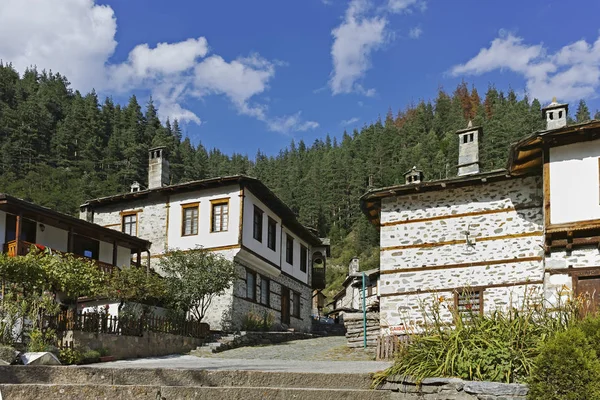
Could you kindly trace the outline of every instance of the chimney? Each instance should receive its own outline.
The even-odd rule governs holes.
[[[458,136],[459,140],[458,176],[473,174],[480,173],[479,145],[482,135],[482,128],[478,126],[474,128],[471,121],[469,121],[467,128],[456,132]]]
[[[424,175],[422,171],[421,170],[417,170],[417,166],[413,166],[413,168],[408,171],[404,174],[405,180],[405,184],[415,184],[420,183],[423,181]]]
[[[561,128],[566,126],[567,124],[568,104],[558,104],[556,97],[554,97],[551,103],[547,106],[542,109],[542,114],[546,121],[546,129],[548,130]]]
[[[166,147],[157,147],[149,150],[148,186],[148,189],[154,189],[166,186],[168,186],[170,177],[169,164],[166,158]]]
[[[138,181],[134,181],[130,188],[131,193],[138,192],[141,190],[141,186]]]
[[[355,257],[351,259],[349,266],[349,275],[353,275],[358,273],[359,269],[359,258]]]

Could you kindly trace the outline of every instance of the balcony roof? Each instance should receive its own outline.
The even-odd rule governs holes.
[[[26,218],[47,225],[66,230],[70,229],[76,234],[103,241],[110,243],[117,242],[118,245],[135,250],[145,251],[149,249],[151,243],[149,241],[142,239],[111,229],[62,213],[50,209],[0,192],[0,210],[16,215],[21,214]]]

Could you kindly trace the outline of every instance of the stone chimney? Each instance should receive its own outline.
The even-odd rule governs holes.
[[[554,97],[551,103],[547,106],[542,109],[542,114],[546,121],[546,129],[548,130],[561,128],[566,126],[567,124],[568,104],[558,104],[556,97]]]
[[[148,186],[148,189],[154,189],[170,185],[169,184],[170,174],[168,161],[166,157],[166,147],[157,147],[149,150]]]
[[[357,274],[359,270],[359,258],[355,257],[351,259],[349,266],[349,275]]]
[[[139,192],[141,190],[141,186],[138,181],[134,181],[132,185],[130,186],[130,190],[132,193],[137,192]]]
[[[473,174],[476,174],[480,172],[479,146],[482,134],[482,128],[478,126],[474,128],[471,121],[469,121],[467,128],[456,132],[458,136],[459,140],[458,176]]]
[[[415,184],[420,183],[423,181],[424,175],[422,171],[417,169],[416,165],[413,168],[408,171],[404,174],[405,180],[405,184]]]

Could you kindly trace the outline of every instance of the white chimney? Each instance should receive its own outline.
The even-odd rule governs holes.
[[[141,190],[141,186],[138,181],[134,181],[132,185],[130,186],[130,190],[132,193],[135,192],[139,192]]]
[[[170,177],[169,164],[166,158],[166,147],[158,147],[149,150],[148,186],[148,189],[153,189],[168,186]]]
[[[411,170],[407,171],[404,175],[405,179],[405,184],[415,184],[420,183],[423,181],[424,175],[422,171],[417,169],[415,165]]]
[[[355,257],[351,259],[349,266],[349,275],[357,274],[359,270],[359,259],[356,257]]]
[[[473,127],[472,121],[469,121],[467,128],[456,132],[458,136],[459,140],[458,176],[473,174],[476,174],[480,172],[479,146],[482,134],[482,127]]]
[[[542,114],[546,121],[546,129],[548,130],[561,128],[566,126],[567,124],[568,104],[559,104],[556,99],[556,97],[554,97],[551,103],[547,106],[542,109]]]

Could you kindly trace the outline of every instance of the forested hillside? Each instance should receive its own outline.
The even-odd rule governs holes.
[[[302,222],[332,239],[333,265],[346,266],[351,256],[360,255],[363,268],[375,267],[378,262],[378,233],[360,212],[358,198],[367,190],[370,178],[374,187],[403,183],[403,172],[416,165],[425,172],[426,179],[446,178],[456,174],[458,143],[454,131],[465,128],[469,119],[484,128],[482,154],[484,170],[505,167],[509,144],[523,136],[543,127],[539,101],[526,98],[518,99],[513,90],[504,93],[490,86],[483,97],[463,83],[450,94],[440,89],[436,99],[406,106],[394,114],[390,109],[384,117],[375,116],[357,132],[334,132],[312,143],[294,142],[273,157],[258,152],[255,157],[239,154],[227,155],[184,138],[177,121],[159,122],[156,109],[151,100],[142,107],[134,96],[122,107],[108,98],[100,100],[95,92],[84,94],[71,90],[67,78],[58,74],[29,70],[21,76],[9,65],[0,65],[0,191],[74,215],[80,204],[87,199],[127,191],[133,181],[147,182],[147,151],[151,146],[168,145],[173,183],[225,175],[246,174],[258,177],[277,193],[298,215]],[[581,100],[575,117],[578,122],[590,119],[586,104]],[[341,268],[330,268],[334,291],[343,273]]]

